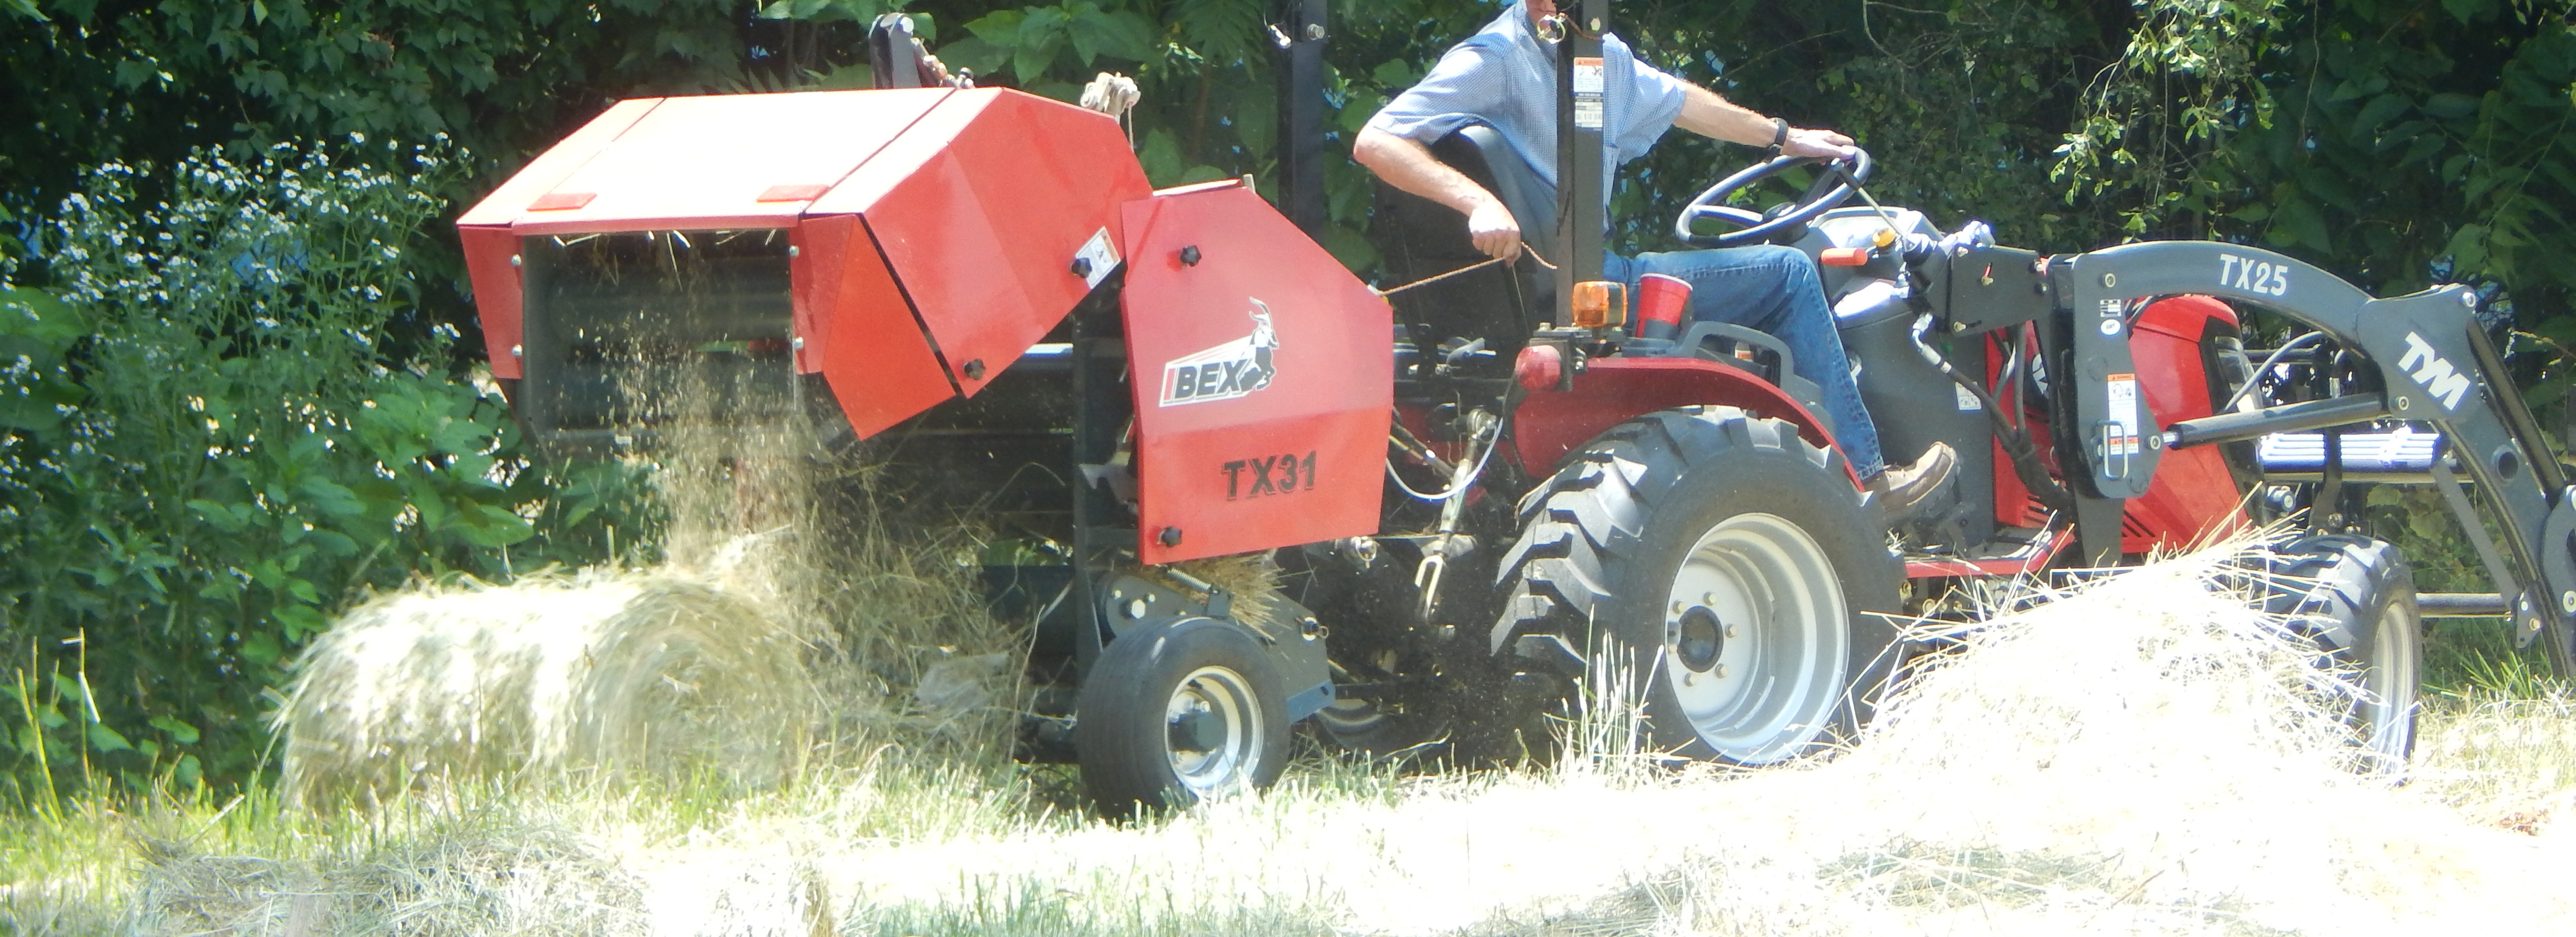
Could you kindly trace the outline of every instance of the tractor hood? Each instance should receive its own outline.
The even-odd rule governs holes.
[[[750,374],[820,375],[857,433],[868,436],[954,396],[974,394],[1048,331],[1119,265],[1120,207],[1151,192],[1118,124],[1104,115],[1008,89],[905,89],[635,99],[619,103],[531,162],[458,221],[492,365],[532,431],[548,436],[614,433],[617,362],[704,360]]]

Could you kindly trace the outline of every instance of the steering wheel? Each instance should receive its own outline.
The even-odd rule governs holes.
[[[1804,225],[1849,200],[1858,184],[1867,182],[1874,165],[1866,152],[1856,148],[1848,161],[1822,157],[1783,156],[1740,170],[1704,191],[1682,210],[1675,223],[1675,237],[1693,247],[1735,247],[1766,242],[1781,232]],[[1733,196],[1792,168],[1812,164],[1829,164],[1801,198],[1777,214],[1761,213],[1726,204]],[[1712,236],[1694,233],[1694,223],[1703,219],[1713,219],[1735,228]]]

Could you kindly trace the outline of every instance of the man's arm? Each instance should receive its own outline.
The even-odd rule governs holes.
[[[1675,125],[1691,132],[1718,140],[1760,147],[1770,147],[1777,132],[1773,119],[1736,104],[1705,88],[1683,80],[1684,104]],[[1781,149],[1785,155],[1845,158],[1854,151],[1852,139],[1834,131],[1791,127]]]
[[[1395,188],[1455,209],[1466,215],[1471,239],[1480,252],[1508,261],[1516,259],[1522,245],[1521,231],[1514,216],[1498,197],[1456,169],[1437,159],[1423,143],[1371,127],[1363,128],[1354,142],[1354,159]]]

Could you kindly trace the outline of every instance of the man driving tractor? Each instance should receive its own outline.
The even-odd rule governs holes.
[[[1490,125],[1549,186],[1557,183],[1557,106],[1555,54],[1539,31],[1566,28],[1551,0],[1516,1],[1486,27],[1446,53],[1425,77],[1374,114],[1355,141],[1354,158],[1393,187],[1462,212],[1473,244],[1486,255],[1511,261],[1523,251],[1521,223],[1495,194],[1434,156],[1429,145],[1468,124]],[[1673,276],[1691,284],[1690,317],[1757,328],[1781,339],[1818,385],[1854,469],[1891,521],[1905,518],[1950,479],[1956,455],[1937,441],[1909,466],[1886,466],[1875,427],[1864,409],[1812,259],[1789,246],[1763,246],[1606,256],[1603,275],[1634,290],[1647,273]],[[1604,199],[1616,166],[1641,156],[1673,125],[1716,140],[1762,146],[1789,156],[1849,158],[1853,140],[1834,131],[1791,127],[1637,60],[1616,35],[1602,36],[1605,118]]]

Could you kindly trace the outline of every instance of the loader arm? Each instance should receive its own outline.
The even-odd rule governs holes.
[[[1948,282],[1954,331],[1976,331],[2039,318],[2071,405],[2062,438],[2076,505],[2077,534],[2085,556],[2099,566],[2117,562],[2123,501],[2146,493],[2164,448],[2225,442],[2390,417],[2429,424],[2446,438],[2460,471],[2487,493],[2505,542],[2494,545],[2439,459],[2429,469],[2485,561],[2524,644],[2547,632],[2563,653],[2576,644],[2576,557],[2569,546],[2576,520],[2566,476],[2475,317],[2473,291],[2454,284],[2400,297],[2377,298],[2315,266],[2263,249],[2212,242],[2150,242],[2046,259],[1994,248],[1953,257]],[[2317,329],[2382,369],[2384,390],[2156,426],[2131,365],[2129,322],[2144,299],[2183,294],[2207,295],[2262,307]],[[1998,316],[1994,299],[2018,288],[2019,296]],[[1997,267],[2005,267],[2005,290],[1996,290]]]

